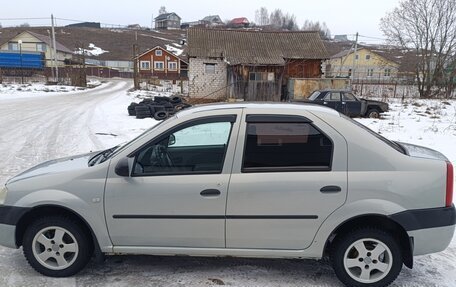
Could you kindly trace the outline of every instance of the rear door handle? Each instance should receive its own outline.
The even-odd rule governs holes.
[[[329,185],[330,186],[325,186],[320,189],[320,192],[325,193],[336,193],[341,191],[341,187],[337,186]]]
[[[215,189],[207,189],[200,192],[201,197],[202,196],[205,197],[213,197],[218,196],[222,193],[219,190]]]

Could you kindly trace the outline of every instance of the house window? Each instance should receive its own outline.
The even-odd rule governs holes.
[[[162,50],[157,49],[156,51],[155,49],[155,56],[162,56]]]
[[[331,166],[332,150],[332,142],[311,124],[307,123],[299,123],[273,122],[271,123],[248,123],[247,128],[246,141],[243,161],[242,172],[256,172],[273,171],[280,172],[302,170],[329,170]]]
[[[204,65],[205,69],[205,73],[208,74],[215,74],[215,70],[216,64],[212,63],[205,63]]]
[[[168,70],[175,71],[177,70],[177,62],[168,62]]]
[[[150,61],[140,61],[140,66],[141,70],[150,70]]]
[[[251,72],[249,75],[249,80],[252,81],[274,81],[274,73],[262,72]]]
[[[357,53],[355,56],[356,61],[357,60],[359,59],[359,55]]]
[[[37,43],[36,46],[36,50],[39,52],[46,52],[47,48],[46,44],[42,43]]]
[[[371,57],[368,53],[365,57],[366,60],[369,60]]]
[[[391,75],[391,69],[385,69],[384,72],[384,76],[386,77],[390,77]]]
[[[154,70],[164,70],[164,62],[162,61],[155,61],[154,64]]]
[[[351,77],[352,73],[352,69],[349,69],[348,72],[348,77]]]
[[[373,75],[373,69],[368,69],[367,71],[367,75],[368,77],[372,77]]]
[[[8,43],[8,50],[12,51],[16,51],[19,50],[19,46],[18,43]]]

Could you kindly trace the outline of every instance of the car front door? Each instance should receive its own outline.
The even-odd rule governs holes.
[[[227,202],[226,223],[226,248],[284,249],[300,250],[310,246],[318,229],[326,218],[346,201],[347,189],[347,151],[345,139],[336,131],[318,118],[305,115],[277,115],[249,114],[244,117],[237,143],[239,149],[236,153]]]
[[[118,176],[115,172],[115,163],[113,158],[107,179],[105,195],[105,213],[110,236],[114,246],[185,247],[204,247],[225,248],[225,211],[228,186],[241,112],[234,109],[232,114],[227,115],[206,117],[182,123],[157,136],[141,146],[130,155],[131,175],[127,177]]]
[[[361,102],[357,100],[355,96],[351,93],[345,92],[342,95],[342,105],[344,108],[344,114],[351,117],[360,116],[361,114]]]

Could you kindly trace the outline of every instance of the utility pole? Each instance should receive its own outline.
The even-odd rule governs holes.
[[[51,16],[51,25],[52,37],[52,41],[54,52],[54,62],[56,82],[58,82],[59,76],[58,70],[57,55],[56,42],[54,24],[54,18],[52,13]]]
[[[353,83],[354,78],[356,63],[357,44],[358,40],[358,31],[356,34],[354,50],[353,59],[353,63],[352,68],[351,79]]]
[[[54,81],[54,64],[53,49],[52,40],[50,45],[51,46],[50,53],[51,70],[51,76]],[[47,30],[47,32],[50,40],[51,39],[52,39],[51,34],[49,30]],[[47,61],[45,61],[45,66],[47,66]],[[48,78],[47,80],[49,81]]]
[[[138,47],[136,43],[134,44],[133,45],[133,59],[134,69],[133,73],[134,87],[135,90],[139,90],[140,86],[139,88],[138,68],[138,57],[137,59],[138,51]]]

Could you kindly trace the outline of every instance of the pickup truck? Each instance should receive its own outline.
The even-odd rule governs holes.
[[[379,118],[381,113],[388,111],[388,104],[384,102],[357,98],[352,92],[341,90],[317,90],[312,93],[306,101],[317,104],[326,106],[334,109],[350,117],[360,117]]]

